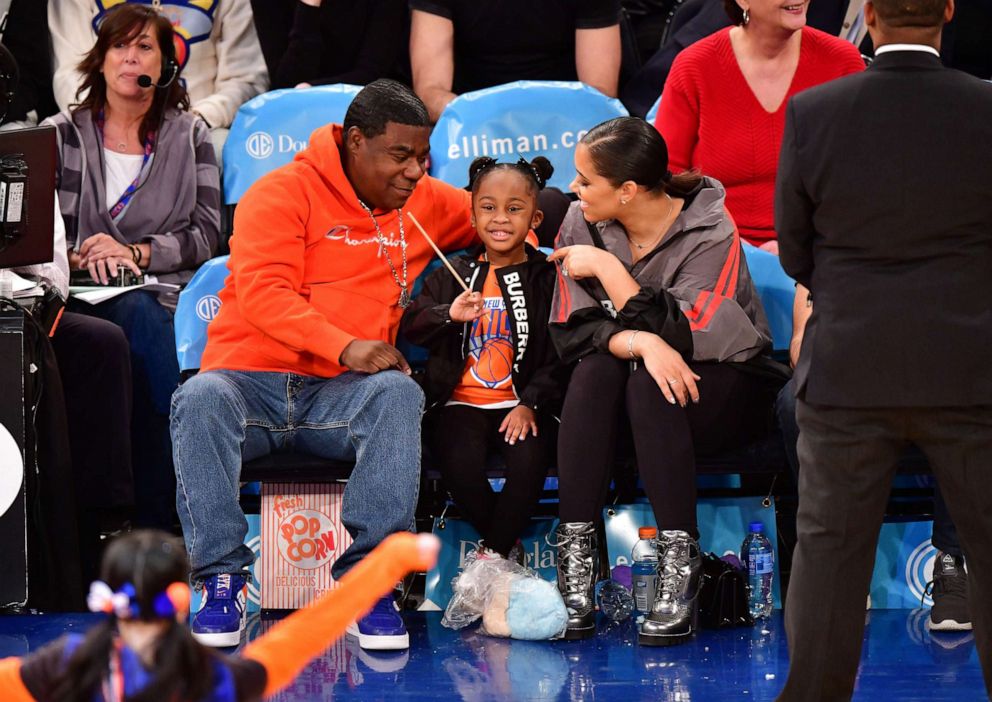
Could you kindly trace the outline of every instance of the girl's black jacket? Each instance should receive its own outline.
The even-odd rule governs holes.
[[[511,324],[511,338],[515,353],[512,374],[513,388],[521,403],[542,414],[556,414],[560,408],[569,374],[569,367],[560,361],[551,342],[548,325],[555,282],[555,267],[547,262],[544,254],[526,245],[527,260],[520,264],[502,267],[496,270],[496,277]],[[423,289],[403,315],[399,331],[409,342],[428,348],[429,354],[423,384],[429,410],[446,402],[462,378],[468,357],[471,323],[453,322],[448,315],[451,303],[463,291],[446,268],[439,268],[426,278]],[[472,291],[481,291],[489,271],[489,263],[480,259],[482,248],[451,260],[452,265]]]

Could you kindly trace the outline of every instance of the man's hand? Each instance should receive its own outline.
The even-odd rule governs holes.
[[[481,293],[467,291],[460,294],[451,304],[449,310],[449,316],[452,321],[459,322],[471,322],[483,315],[483,299]]]
[[[530,431],[536,437],[538,433],[535,412],[530,408],[521,404],[516,407],[506,415],[498,430],[500,433],[504,433],[505,441],[511,445],[515,444],[517,440],[523,441]]]
[[[412,370],[403,355],[393,346],[385,342],[373,340],[365,340],[355,339],[346,346],[339,359],[339,363],[353,371],[372,374],[385,370],[396,369],[410,376]]]

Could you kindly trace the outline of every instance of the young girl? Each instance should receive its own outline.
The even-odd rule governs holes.
[[[159,531],[139,531],[118,539],[106,550],[101,569],[102,581],[93,583],[88,600],[90,608],[110,615],[87,634],[68,634],[24,658],[0,659],[0,699],[10,702],[37,700],[64,702],[129,702],[169,700],[227,702],[268,698],[287,685],[314,658],[342,634],[350,622],[364,613],[406,573],[432,567],[440,544],[431,535],[393,534],[341,579],[340,585],[307,608],[294,613],[245,648],[240,656],[218,654],[196,642],[185,625],[191,596],[186,581],[189,568],[182,542]]]
[[[543,215],[537,208],[537,195],[554,170],[548,160],[540,156],[531,162],[501,163],[483,156],[471,164],[472,219],[485,248],[454,260],[452,265],[471,291],[465,292],[447,269],[439,269],[426,279],[422,293],[404,315],[400,331],[411,341],[430,349],[424,384],[428,407],[428,435],[448,491],[482,537],[481,553],[507,556],[535,510],[546,474],[552,413],[557,410],[564,387],[564,373],[546,330],[554,286],[555,268],[547,264],[545,256],[525,243],[529,231],[541,223]],[[506,482],[501,494],[493,494],[486,476],[487,450],[499,445],[506,467]]]

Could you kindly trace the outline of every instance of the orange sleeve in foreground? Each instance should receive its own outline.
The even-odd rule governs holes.
[[[0,698],[7,702],[34,702],[35,698],[30,693],[24,684],[20,674],[21,662],[19,658],[0,659]]]
[[[391,535],[342,578],[337,588],[324,595],[308,607],[292,614],[267,633],[247,646],[242,656],[259,662],[266,670],[267,681],[264,697],[269,698],[290,683],[308,663],[341,636],[351,622],[362,616],[407,573],[430,569],[435,561],[439,545],[435,537],[425,534],[398,533]]]

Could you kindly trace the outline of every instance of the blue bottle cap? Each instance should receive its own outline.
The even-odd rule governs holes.
[[[764,529],[763,523],[759,521],[754,521],[749,523],[749,531],[752,533],[763,533]]]

